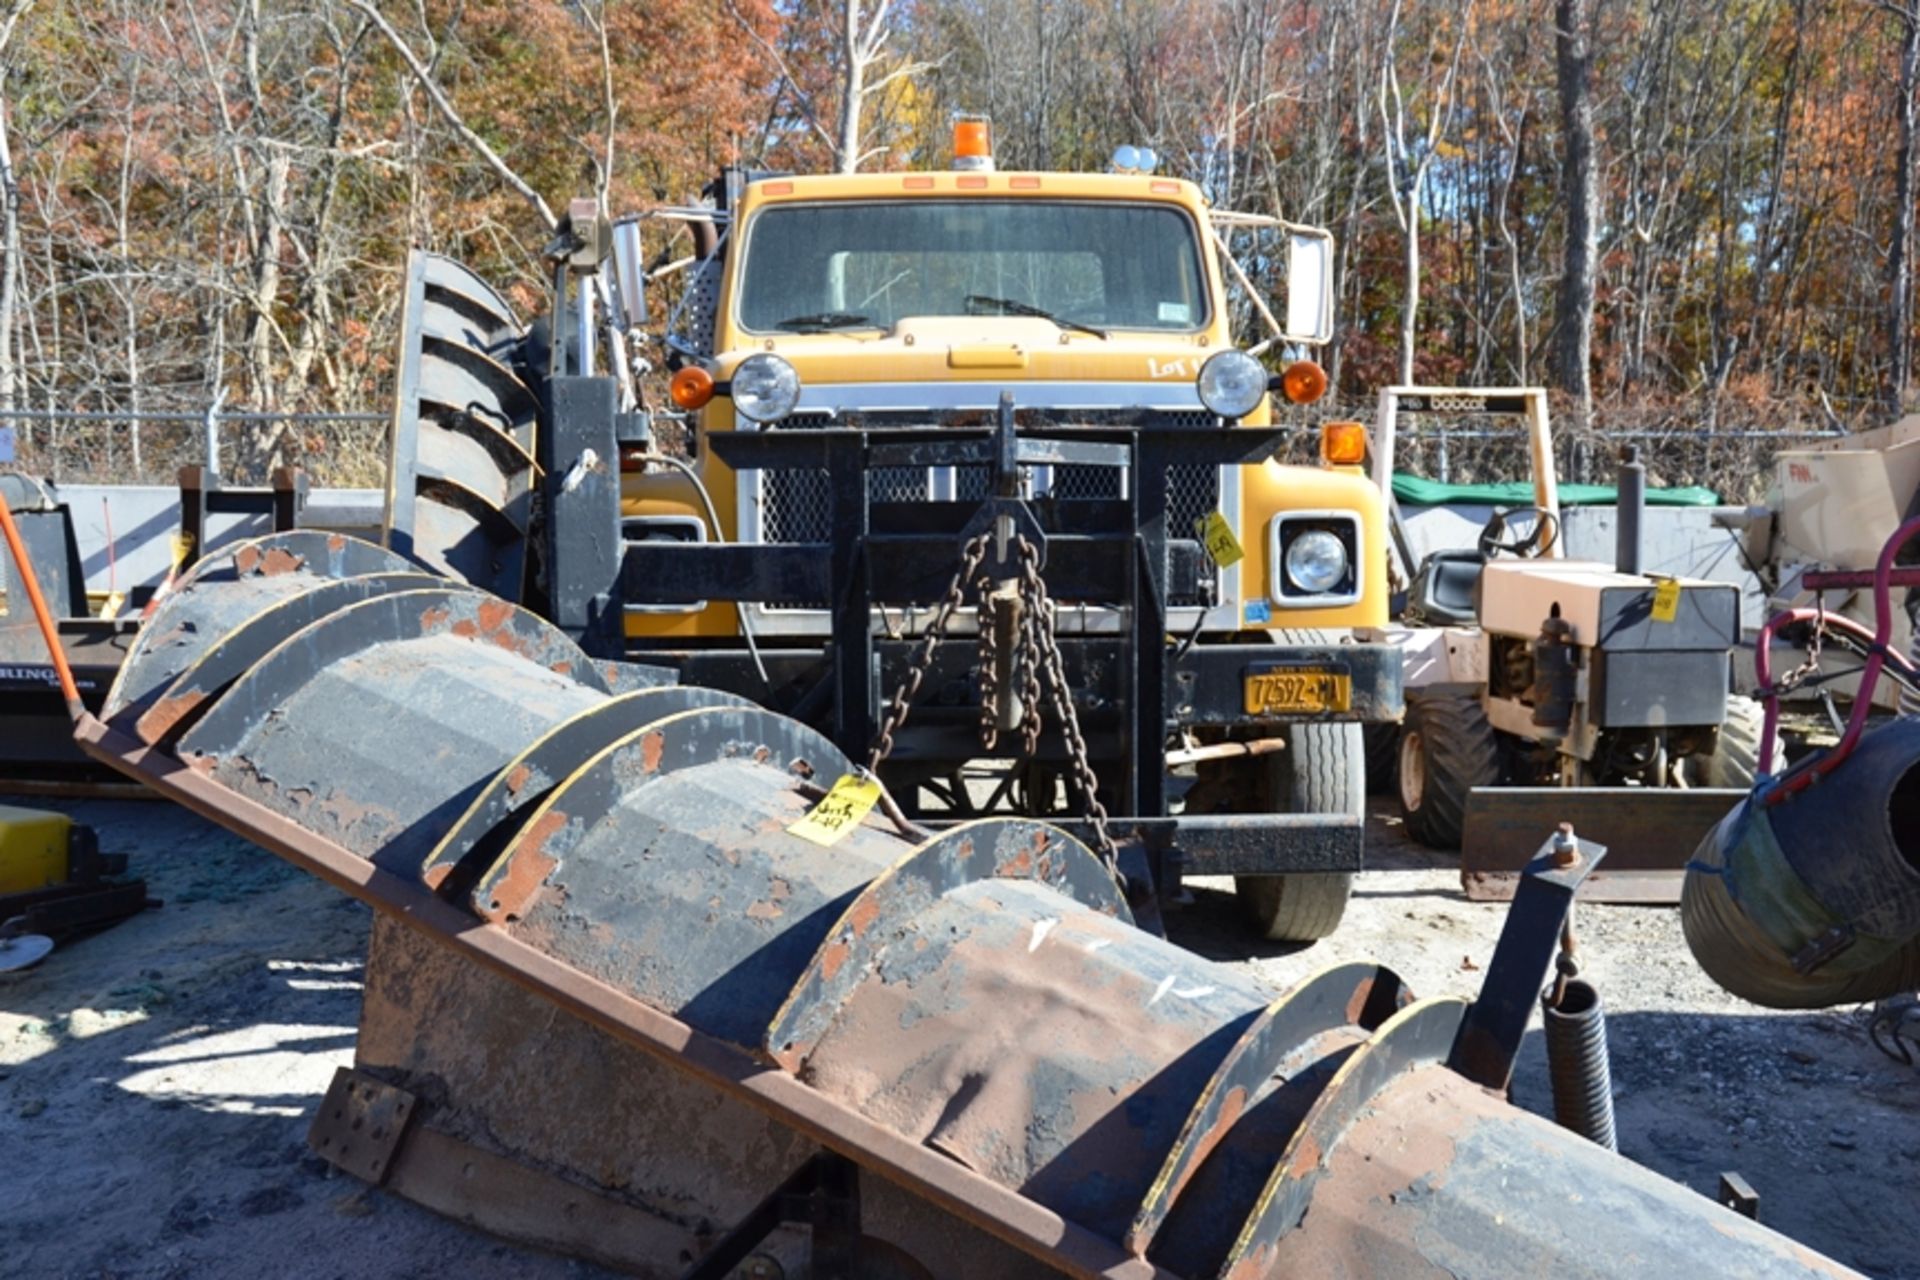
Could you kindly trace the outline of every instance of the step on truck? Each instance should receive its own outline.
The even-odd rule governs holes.
[[[1088,838],[1140,908],[1177,900],[1183,875],[1233,875],[1254,926],[1272,939],[1317,939],[1336,927],[1363,854],[1363,725],[1401,715],[1399,655],[1351,634],[1387,620],[1383,495],[1364,472],[1365,429],[1306,420],[1327,379],[1305,354],[1331,337],[1331,237],[1320,229],[1214,209],[1195,184],[1154,174],[1135,152],[1106,173],[998,172],[970,121],[949,171],[805,176],[727,171],[697,204],[611,220],[590,201],[575,202],[548,251],[552,297],[531,324],[457,261],[413,253],[399,360],[387,539],[395,551],[538,609],[591,652],[663,669],[658,678],[728,691],[817,727],[885,785],[879,804],[926,828],[999,813],[1047,817]],[[1287,280],[1277,315],[1238,258]],[[1268,332],[1243,348],[1229,323],[1235,301]]]

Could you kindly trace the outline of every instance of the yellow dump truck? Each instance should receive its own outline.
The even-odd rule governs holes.
[[[1312,402],[1326,381],[1304,352],[1330,338],[1331,237],[1318,229],[1213,209],[1196,185],[1148,172],[998,172],[974,132],[943,172],[799,176],[728,171],[705,204],[613,222],[579,203],[554,247],[553,311],[530,327],[457,263],[416,253],[403,339],[389,536],[394,549],[538,607],[593,651],[668,670],[675,681],[727,690],[823,728],[848,755],[871,765],[905,820],[931,825],[1008,811],[1078,823],[1139,901],[1166,900],[1184,875],[1234,874],[1260,931],[1277,938],[1318,938],[1336,926],[1362,854],[1363,724],[1400,715],[1399,656],[1350,634],[1387,618],[1386,527],[1382,494],[1364,473],[1365,431],[1355,423],[1273,425],[1275,401]],[[692,224],[694,248],[672,309],[640,249],[668,219]],[[1226,242],[1233,235],[1289,281],[1279,314],[1257,295]],[[1272,334],[1243,348],[1230,326],[1230,285],[1241,287]],[[653,443],[677,421],[691,448],[672,459]],[[648,372],[671,374],[670,395],[646,404]]]

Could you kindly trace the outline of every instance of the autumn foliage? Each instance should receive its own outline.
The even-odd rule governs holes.
[[[1340,336],[1328,362],[1340,392],[1357,397],[1400,375],[1408,302],[1418,298],[1409,354],[1420,381],[1517,383],[1547,379],[1566,227],[1550,6],[1518,0],[1168,0],[905,0],[882,10],[841,0],[389,0],[377,7],[475,134],[551,205],[602,190],[614,212],[694,198],[721,165],[826,169],[845,159],[847,21],[878,26],[853,122],[862,167],[943,165],[952,112],[990,112],[1002,166],[1099,168],[1117,143],[1151,144],[1166,170],[1201,182],[1218,202],[1330,226],[1340,242]],[[8,0],[4,92],[10,218],[0,304],[0,406],[114,410],[229,405],[327,411],[378,409],[385,396],[404,249],[420,243],[472,260],[526,309],[539,304],[544,226],[431,106],[415,76],[352,0]],[[1903,50],[1910,24],[1897,7],[1828,0],[1602,0],[1593,17],[1593,114],[1601,183],[1592,378],[1601,421],[1686,420],[1714,425],[1799,426],[1877,420],[1899,396],[1913,317],[1889,314]],[[1250,247],[1245,261],[1272,284],[1270,264]]]

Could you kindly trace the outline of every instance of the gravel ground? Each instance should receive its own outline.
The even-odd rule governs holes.
[[[334,1172],[305,1149],[305,1129],[335,1067],[351,1061],[368,916],[365,908],[171,805],[91,800],[69,806],[113,850],[128,850],[164,907],[57,952],[36,969],[0,978],[0,1266],[9,1276],[168,1277],[600,1276],[584,1265],[503,1246]],[[1920,1279],[1913,1239],[1914,1187],[1920,1184],[1920,1073],[1875,1051],[1854,1011],[1782,1015],[1724,995],[1690,962],[1673,909],[1581,907],[1581,953],[1608,1009],[1623,1154],[1710,1195],[1721,1170],[1739,1171],[1760,1191],[1763,1221],[1869,1274]],[[1193,903],[1170,921],[1177,941],[1283,986],[1339,960],[1375,958],[1395,967],[1420,995],[1476,993],[1504,908],[1466,902],[1445,862],[1406,843],[1391,820],[1376,814],[1367,872],[1339,935],[1310,949],[1251,945],[1237,926],[1230,882],[1196,881]],[[1533,1033],[1517,1070],[1515,1102],[1547,1112],[1544,1058]]]

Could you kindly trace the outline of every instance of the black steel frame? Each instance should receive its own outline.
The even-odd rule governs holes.
[[[736,691],[820,725],[850,757],[864,758],[876,728],[877,710],[917,643],[874,635],[876,607],[937,603],[959,566],[960,546],[977,533],[1015,529],[1038,548],[1051,598],[1119,606],[1129,623],[1120,635],[1060,638],[1067,668],[1086,681],[1084,723],[1097,759],[1116,770],[1118,826],[1158,852],[1178,846],[1190,872],[1250,873],[1357,870],[1361,859],[1360,825],[1344,814],[1170,818],[1164,743],[1171,728],[1192,724],[1251,730],[1277,718],[1248,716],[1241,706],[1243,673],[1256,664],[1336,665],[1353,677],[1354,705],[1341,719],[1393,720],[1401,709],[1400,655],[1385,645],[1172,644],[1168,639],[1170,593],[1195,586],[1214,567],[1198,541],[1168,527],[1168,474],[1173,465],[1238,466],[1271,458],[1289,434],[1280,429],[1175,427],[1144,411],[1134,426],[1024,423],[1008,394],[992,427],[769,430],[714,433],[704,446],[734,470],[816,468],[829,475],[831,541],[819,544],[617,543],[617,511],[603,514],[604,498],[580,505],[548,486],[549,566],[553,617],[607,657],[620,643],[614,633],[623,603],[684,604],[712,600],[776,605],[831,601],[831,638],[820,647],[765,653],[772,689],[739,647],[628,647],[623,657],[677,667],[685,681]],[[983,466],[992,477],[985,500],[879,504],[870,500],[872,472],[878,468]],[[1132,479],[1124,499],[1065,501],[1020,496],[1020,468],[1047,464],[1127,467]],[[972,718],[919,705],[902,756],[966,759]],[[585,447],[610,455],[615,427],[609,408],[583,414],[554,414],[547,436],[555,465]],[[964,686],[974,660],[970,639],[942,649],[927,688]],[[1015,551],[995,539],[981,573],[990,579],[1018,577]],[[607,547],[621,545],[614,583],[577,609],[566,598],[607,580]],[[569,504],[593,507],[586,519],[566,517]]]

